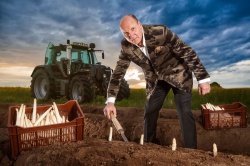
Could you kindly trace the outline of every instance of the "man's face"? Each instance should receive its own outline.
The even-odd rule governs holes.
[[[131,17],[127,16],[123,18],[120,23],[120,29],[122,33],[126,39],[128,41],[133,44],[138,44],[136,45],[142,46],[142,26],[140,22],[138,20],[138,22],[134,19]]]

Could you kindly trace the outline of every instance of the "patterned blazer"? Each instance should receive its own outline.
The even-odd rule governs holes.
[[[145,77],[146,82],[146,86],[147,100],[154,91],[156,85],[158,80],[163,80],[167,82],[173,86],[179,89],[187,92],[191,92],[193,84],[192,75],[192,71],[198,81],[209,77],[209,75],[193,49],[187,45],[175,34],[169,30],[167,26],[161,25],[143,25],[144,33],[146,44],[150,58],[149,60],[142,51],[135,45],[129,42],[125,39],[122,40],[121,45],[122,48],[119,57],[118,61],[109,83],[108,92],[108,97],[115,97],[118,93],[121,79],[123,78],[129,66],[131,61],[141,67]]]

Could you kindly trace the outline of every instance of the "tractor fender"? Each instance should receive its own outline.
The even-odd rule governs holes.
[[[33,74],[37,71],[36,70],[40,69],[44,69],[49,75],[50,78],[54,78],[54,75],[52,70],[50,66],[44,65],[39,65],[35,67],[31,75],[32,78]]]

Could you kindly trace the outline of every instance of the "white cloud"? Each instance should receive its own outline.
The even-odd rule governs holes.
[[[143,75],[143,73],[139,71],[135,68],[131,68],[133,69],[128,69],[128,71],[127,71],[125,76],[125,80],[132,80],[133,79],[139,81],[141,80],[139,76],[142,75]]]
[[[222,87],[226,88],[235,87],[235,88],[240,87],[250,87],[250,60],[245,60],[247,61],[240,61],[240,62],[229,65],[222,67],[217,70],[210,73],[212,81],[213,82],[218,82]]]

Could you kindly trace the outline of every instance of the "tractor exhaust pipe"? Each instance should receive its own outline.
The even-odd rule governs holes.
[[[67,40],[67,61],[68,59],[67,68],[67,74],[70,75],[71,71],[71,60],[72,46],[70,44],[70,40]]]

